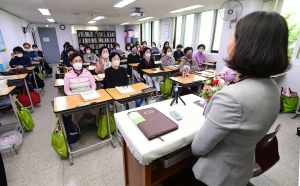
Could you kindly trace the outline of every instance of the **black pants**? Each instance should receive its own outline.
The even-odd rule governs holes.
[[[4,163],[3,162],[1,152],[0,155],[0,185],[3,186],[7,186],[6,173],[5,172]]]
[[[200,181],[195,178],[194,181],[194,182],[193,186],[209,186],[204,183]]]

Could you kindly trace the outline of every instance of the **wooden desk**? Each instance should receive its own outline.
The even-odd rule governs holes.
[[[96,144],[93,144],[85,148],[74,151],[71,150],[69,145],[67,141],[67,137],[64,126],[62,115],[70,115],[90,110],[106,107],[106,115],[108,119],[109,117],[109,103],[112,99],[112,98],[106,91],[102,89],[103,90],[97,90],[97,91],[101,96],[100,98],[85,102],[86,103],[91,103],[93,102],[94,104],[78,107],[77,108],[78,103],[80,103],[84,102],[84,101],[80,95],[67,96],[59,97],[54,98],[54,113],[60,114],[59,115],[59,122],[61,123],[62,129],[64,133],[66,142],[68,148],[69,156],[69,161],[70,165],[74,165],[72,154],[86,150],[91,148],[95,146],[109,141],[114,148],[116,147],[112,139],[112,136],[110,130],[110,123],[109,119],[107,120],[109,135],[108,139],[105,140]]]
[[[34,108],[31,97],[29,91],[28,86],[26,80],[26,76],[27,78],[28,74],[20,74],[16,75],[9,75],[7,79],[7,80],[12,81],[23,81],[26,89],[27,94],[29,98],[30,102],[31,106],[30,104],[31,110],[29,110],[33,113],[34,112]]]
[[[171,69],[169,70],[175,71],[179,71],[180,66],[178,65],[174,65],[172,66],[166,66],[163,68]]]
[[[151,69],[142,69],[142,70],[146,75],[147,76],[151,76],[149,77],[154,76],[161,76],[166,75],[168,76],[171,71],[172,73],[172,70],[168,69],[162,70],[159,68],[154,68],[156,69],[155,71]],[[146,77],[146,84],[148,84],[148,77]]]
[[[0,94],[0,98],[3,98],[8,96],[10,100],[11,104],[12,107],[16,118],[19,125],[19,130],[17,131],[22,133],[22,138],[24,135],[24,131],[23,126],[22,126],[19,118],[17,112],[17,108],[15,104],[15,100],[13,98],[11,94],[12,92],[16,87],[15,86],[11,86],[7,88],[6,92],[5,92],[2,94]]]
[[[63,60],[59,60],[60,63],[63,63]]]
[[[184,78],[181,76],[173,77],[169,77],[172,81],[176,83],[177,86],[179,86],[179,85],[183,87],[184,88],[188,87],[192,87],[197,86],[198,88],[198,92],[200,92],[201,85],[205,83],[204,82],[207,78],[199,76],[194,74],[190,74],[188,77],[184,77]]]
[[[206,62],[202,63],[205,67],[206,70],[208,67],[208,66],[212,67],[216,67],[216,64],[211,62]]]
[[[82,66],[85,67],[90,66],[90,63],[83,63]]]
[[[191,143],[195,135],[201,128],[205,120],[204,116],[202,115],[203,109],[192,102],[201,99],[197,96],[190,94],[191,95],[182,96],[182,99],[187,103],[188,107],[183,104],[178,104],[171,107],[169,105],[172,100],[168,100],[144,106],[141,108],[137,108],[124,112],[114,114],[116,123],[118,128],[121,133],[124,140],[122,140],[123,144],[122,147],[123,155],[124,173],[125,185],[136,186],[147,186],[156,185],[167,178],[189,166],[194,164],[198,158],[191,156],[178,163],[173,165],[168,168],[165,168],[157,161],[157,168],[152,171],[152,161],[179,149]],[[179,125],[179,129],[162,136],[163,142],[159,139],[154,139],[150,141],[146,138],[136,125],[128,118],[127,113],[131,111],[153,107],[155,108]],[[180,121],[177,121],[170,116],[169,111],[175,110],[181,114],[184,119]],[[135,152],[135,157],[133,155],[128,147]],[[192,121],[197,121],[196,123]]]
[[[161,61],[156,61],[154,62],[156,66],[157,65],[161,64]]]
[[[129,67],[130,65],[132,69],[132,81],[134,84],[134,72],[133,74],[134,67],[138,67],[139,63],[128,63]]]
[[[121,65],[127,64],[127,59],[122,59],[124,60],[120,60],[120,65]]]

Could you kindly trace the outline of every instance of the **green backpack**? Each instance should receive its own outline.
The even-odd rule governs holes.
[[[163,82],[160,86],[160,89],[161,93],[165,95],[170,96],[172,92],[172,88],[173,84],[172,85],[172,80],[171,80],[168,78],[166,78],[164,84]]]

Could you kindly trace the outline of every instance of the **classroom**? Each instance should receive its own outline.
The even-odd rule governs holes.
[[[300,107],[298,93],[300,89],[300,0],[191,0],[187,1],[169,0],[116,0],[104,1],[94,0],[82,1],[76,0],[0,0],[0,186],[19,186],[187,186],[300,186],[300,137]]]

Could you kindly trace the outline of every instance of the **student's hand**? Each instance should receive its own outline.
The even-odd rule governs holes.
[[[15,55],[14,53],[11,53],[11,58],[14,59]]]
[[[179,59],[187,59],[187,57],[185,56],[183,56]]]
[[[18,69],[21,69],[25,67],[21,65],[19,65],[15,67]]]

